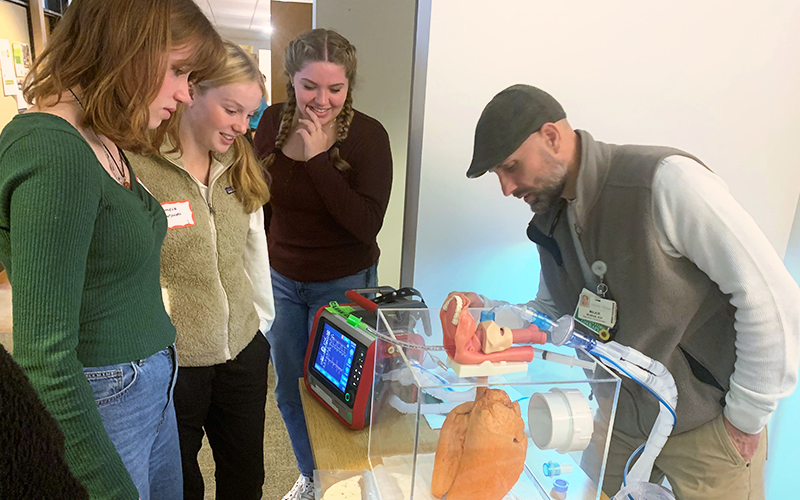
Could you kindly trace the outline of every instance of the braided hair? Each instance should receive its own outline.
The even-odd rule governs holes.
[[[311,62],[330,62],[343,67],[348,83],[348,89],[345,101],[336,121],[338,128],[336,141],[331,151],[331,158],[335,167],[342,173],[352,168],[340,155],[340,147],[348,135],[354,114],[352,94],[356,76],[356,49],[348,40],[334,30],[315,29],[300,36],[289,44],[286,50],[285,65],[285,73],[289,80],[286,87],[288,99],[282,112],[278,133],[275,142],[275,150],[265,158],[265,168],[269,169],[274,162],[277,150],[284,146],[290,134],[297,106],[295,90],[292,84],[293,76]]]

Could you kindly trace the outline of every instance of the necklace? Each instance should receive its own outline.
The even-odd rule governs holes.
[[[116,181],[127,189],[130,189],[131,184],[126,178],[124,167],[117,162],[106,145],[92,127],[89,127],[92,133],[102,147],[110,168],[113,164],[114,172],[109,172]],[[70,89],[68,89],[70,93],[79,105],[82,111],[85,113],[85,108],[74,92]]]

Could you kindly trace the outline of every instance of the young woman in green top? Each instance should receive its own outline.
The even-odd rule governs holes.
[[[191,71],[205,71],[225,62],[220,38],[193,0],[74,0],[59,23],[25,83],[24,96],[34,107],[16,118],[0,133],[0,261],[6,269],[13,289],[13,329],[15,356],[64,433],[67,463],[93,499],[182,498],[181,468],[172,393],[175,377],[174,330],[165,311],[159,285],[159,254],[168,223],[159,203],[139,185],[120,148],[141,151],[156,149],[147,136],[182,102],[189,101],[188,80]]]

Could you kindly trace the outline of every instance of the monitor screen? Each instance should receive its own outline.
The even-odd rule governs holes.
[[[315,369],[344,394],[347,384],[356,348],[356,343],[325,322],[321,334],[318,351],[314,365]]]

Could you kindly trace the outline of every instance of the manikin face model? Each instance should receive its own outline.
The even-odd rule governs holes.
[[[330,62],[316,61],[307,64],[299,71],[293,75],[292,81],[297,101],[297,109],[301,117],[310,119],[311,114],[316,115],[320,123],[324,127],[334,121],[341,111],[347,96],[349,82],[342,66]]]
[[[233,143],[236,136],[246,133],[249,126],[249,121],[253,114],[258,108],[262,95],[261,87],[256,82],[241,82],[208,89],[203,91],[198,89],[192,101],[187,107],[183,118],[190,129],[201,150],[222,153],[226,152]]]
[[[557,202],[562,196],[566,185],[568,169],[566,163],[558,160],[548,147],[546,137],[539,131],[530,135],[517,150],[497,166],[490,170],[498,176],[504,196],[512,195],[523,200],[530,205],[532,212],[545,212]]]
[[[192,54],[193,49],[190,45],[170,51],[168,57],[167,68],[162,85],[156,97],[148,106],[149,112],[148,129],[156,129],[163,120],[167,120],[176,109],[178,102],[186,103],[190,101],[188,82],[189,73],[181,65],[182,61],[188,60]]]
[[[535,353],[531,346],[511,346],[516,343],[532,343],[543,344],[546,340],[546,334],[534,326],[521,329],[500,328],[485,322],[478,325],[469,311],[470,300],[464,293],[453,292],[448,295],[439,313],[443,331],[443,342],[449,357],[454,361],[462,365],[473,364],[480,364],[486,361],[493,362],[531,362]]]

